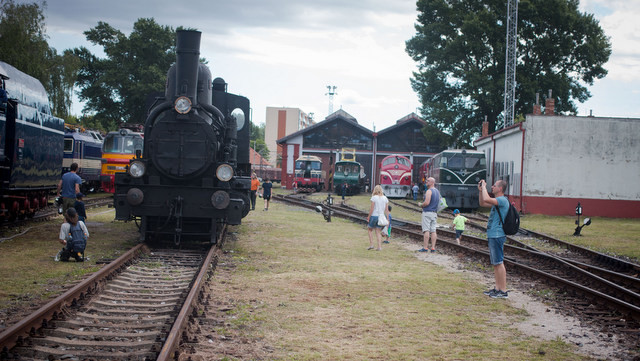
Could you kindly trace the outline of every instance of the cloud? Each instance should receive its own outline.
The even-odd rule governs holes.
[[[612,47],[612,53],[608,63],[604,66],[609,72],[607,78],[613,79],[627,83],[640,81],[640,24],[637,20],[640,16],[640,5],[637,1],[599,0],[588,0],[581,3],[581,8],[588,13],[599,13],[599,22],[605,33],[610,39]]]
[[[194,0],[183,3],[165,0],[113,0],[109,2],[92,0],[56,0],[48,2],[45,13],[50,44],[60,52],[68,48],[86,46],[99,56],[101,49],[90,46],[82,33],[104,21],[128,35],[138,18],[154,18],[158,24],[174,27],[183,26],[197,29],[203,32],[201,52],[208,60],[214,76],[222,76],[228,81],[230,91],[250,97],[254,111],[254,120],[263,121],[266,106],[289,106],[316,113],[316,119],[325,119],[328,109],[327,85],[338,85],[338,94],[334,100],[334,109],[343,108],[365,126],[375,123],[378,129],[391,125],[397,120],[419,107],[419,100],[408,82],[417,66],[404,51],[405,41],[414,36],[417,13],[415,0],[370,0],[354,1],[332,0],[302,1],[278,0],[244,0],[224,1]],[[596,81],[591,88],[594,97],[580,108],[582,114],[596,108],[598,115],[640,115],[635,92],[639,91],[640,68],[640,2],[624,0],[580,0],[580,9],[595,16],[611,40],[613,52],[606,66],[610,74],[604,79]],[[30,3],[34,0],[17,0]]]

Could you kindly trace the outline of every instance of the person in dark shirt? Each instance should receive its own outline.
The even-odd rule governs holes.
[[[62,197],[63,211],[63,215],[67,209],[72,208],[76,200],[76,194],[80,193],[80,184],[82,184],[82,178],[77,174],[78,168],[78,164],[74,162],[70,166],[70,171],[64,174],[59,182],[57,189],[57,195]]]
[[[82,193],[77,193],[76,196],[76,200],[74,204],[74,207],[77,212],[79,219],[79,220],[84,222],[87,218],[84,202],[82,200],[84,196]]]
[[[269,178],[267,177],[262,185],[263,193],[263,197],[265,204],[265,206],[264,211],[268,211],[270,198],[271,198],[272,183],[271,183]]]

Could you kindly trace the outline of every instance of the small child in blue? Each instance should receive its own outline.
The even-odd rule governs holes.
[[[84,195],[81,193],[77,193],[76,196],[76,200],[74,204],[74,208],[76,209],[78,216],[79,220],[83,222],[86,222],[87,216],[85,206],[83,199]]]
[[[465,223],[468,219],[460,214],[460,212],[457,208],[453,212],[454,217],[453,222],[452,222],[455,229],[456,235],[456,241],[458,245],[460,244],[460,240],[461,236],[464,231],[465,227]]]
[[[388,204],[389,216],[389,224],[382,229],[381,233],[382,235],[385,239],[383,243],[387,244],[391,243],[389,241],[391,233],[392,223],[392,218],[391,214],[392,206]]]

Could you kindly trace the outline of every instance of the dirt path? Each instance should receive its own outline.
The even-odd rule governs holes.
[[[516,286],[510,285],[509,297],[508,301],[515,307],[526,310],[529,315],[524,322],[515,324],[520,331],[528,335],[547,340],[555,340],[559,339],[567,343],[576,345],[581,354],[599,359],[614,360],[627,360],[631,358],[625,349],[621,347],[618,339],[614,334],[610,337],[595,330],[591,327],[582,325],[579,320],[573,317],[562,315],[561,311],[545,304],[524,293]],[[415,243],[403,242],[402,244],[405,249],[415,252],[416,257],[421,260],[439,265],[450,271],[463,273],[480,283],[486,284],[488,289],[494,285],[494,280],[490,274],[465,270],[464,265],[456,258],[441,253],[429,254],[416,252],[421,247]],[[513,320],[504,320],[509,323]]]

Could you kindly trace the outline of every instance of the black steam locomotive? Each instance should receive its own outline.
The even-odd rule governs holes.
[[[177,31],[177,53],[176,62],[168,71],[164,97],[158,98],[150,110],[145,123],[143,152],[137,151],[136,157],[132,159],[126,172],[116,174],[114,200],[117,220],[139,220],[141,240],[154,241],[173,237],[175,244],[180,244],[183,237],[187,241],[204,239],[215,244],[222,224],[238,225],[249,211],[250,175],[249,146],[250,129],[249,120],[249,100],[244,97],[227,93],[225,80],[218,78],[213,81],[209,68],[199,62],[201,32],[195,31]]]

